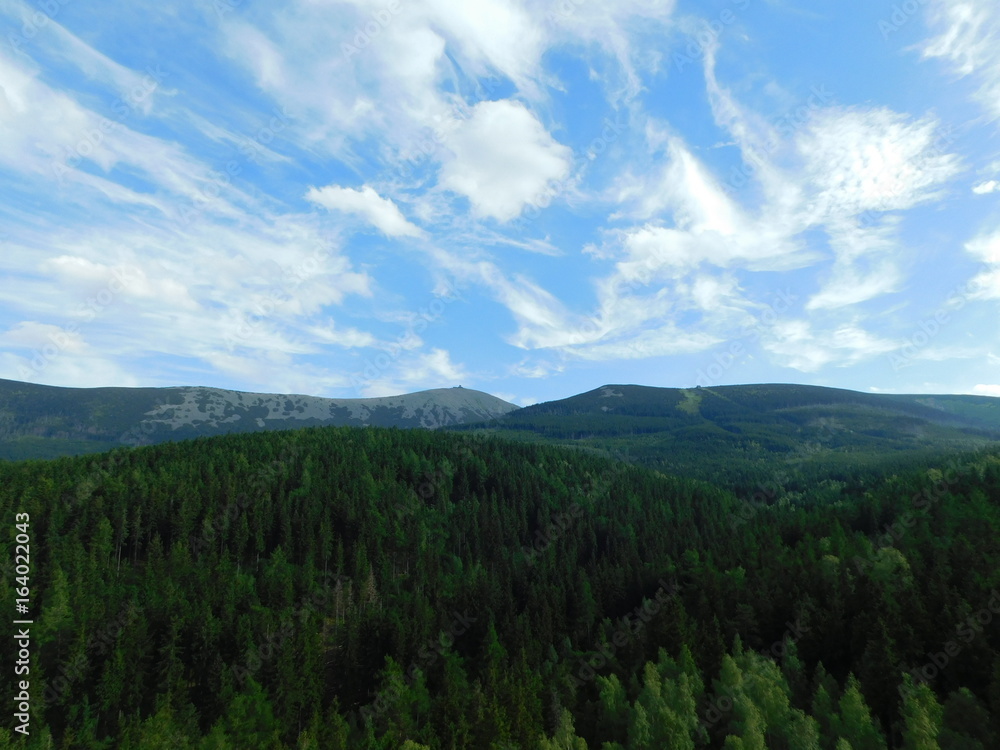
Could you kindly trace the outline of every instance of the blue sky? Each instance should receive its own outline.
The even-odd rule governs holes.
[[[523,404],[560,398],[608,383],[681,386],[796,381],[872,391],[1000,394],[1000,6],[992,0],[910,0],[892,3],[779,0],[513,2],[509,0],[394,0],[390,2],[211,0],[94,6],[73,0],[0,0],[0,377],[58,385],[194,385],[342,397],[376,396],[463,384]]]

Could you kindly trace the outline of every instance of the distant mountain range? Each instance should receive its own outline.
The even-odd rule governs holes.
[[[835,388],[786,384],[760,384],[682,389],[610,384],[582,394],[513,411],[487,424],[459,426],[455,429],[485,431],[520,440],[572,446],[634,461],[674,474],[703,479],[745,489],[783,477],[801,482],[811,476],[844,476],[867,466],[924,462],[932,453],[972,451],[1000,440],[1000,398],[958,395],[897,395],[864,393]]]
[[[372,426],[434,429],[469,422],[495,419],[519,407],[488,394],[464,388],[435,389],[391,397],[355,399],[333,399],[308,396],[251,393],[203,387],[134,388],[68,388],[40,385],[0,379],[0,459],[44,458],[101,451],[124,446],[146,444],[236,432],[283,429],[323,425],[350,426]]]
[[[711,480],[771,474],[782,465],[861,466],[871,462],[924,457],[930,453],[971,450],[1000,440],[1000,399],[982,396],[873,394],[817,386],[770,384],[677,389],[631,385],[608,385],[568,398],[521,408],[484,392],[458,387],[381,398],[343,399],[243,392],[203,387],[139,388],[66,388],[0,380],[0,459],[45,458],[227,433],[327,425],[346,425],[485,431],[520,440],[572,446],[646,464],[667,472]]]

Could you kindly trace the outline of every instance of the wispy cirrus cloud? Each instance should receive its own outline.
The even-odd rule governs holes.
[[[929,6],[928,23],[937,33],[923,44],[921,51],[924,58],[938,58],[948,61],[957,75],[974,79],[978,88],[976,94],[980,102],[993,118],[1000,116],[1000,10],[994,4],[977,0],[934,0]]]

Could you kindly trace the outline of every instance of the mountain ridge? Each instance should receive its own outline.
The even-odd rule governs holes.
[[[0,459],[45,458],[106,450],[116,447],[170,441],[237,432],[319,426],[371,426],[428,429],[490,430],[518,439],[576,446],[624,456],[694,477],[690,459],[676,458],[685,451],[700,453],[704,478],[717,469],[712,460],[754,462],[800,451],[804,445],[821,447],[813,453],[845,454],[864,462],[864,451],[889,454],[926,450],[967,450],[1000,440],[1000,397],[945,394],[875,394],[834,387],[779,383],[676,388],[628,384],[606,384],[582,393],[521,408],[482,391],[460,387],[438,388],[385,397],[345,399],[292,394],[250,392],[204,386],[67,388],[0,379]]]
[[[532,405],[480,425],[464,424],[451,429],[486,431],[512,439],[573,447],[618,457],[681,476],[722,483],[742,493],[773,482],[777,475],[792,478],[784,485],[805,484],[810,476],[833,475],[846,479],[877,465],[904,467],[935,453],[974,451],[1000,441],[1000,399],[985,396],[874,394],[828,387],[793,384],[762,384],[681,388],[608,384],[568,398]]]
[[[275,394],[248,392],[202,386],[67,388],[0,379],[0,459],[43,458],[101,451],[124,445],[145,444],[238,432],[318,426],[370,426],[436,429],[472,421],[492,419],[519,408],[490,394],[458,386],[383,397],[343,399],[291,394]]]

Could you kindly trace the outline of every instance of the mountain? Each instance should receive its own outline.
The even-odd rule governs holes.
[[[982,396],[873,394],[819,386],[768,384],[679,389],[632,385],[608,385],[564,399],[521,408],[485,393],[459,387],[372,399],[331,399],[308,396],[252,393],[202,387],[142,388],[64,388],[0,380],[0,459],[43,458],[228,433],[325,425],[488,430],[522,441],[568,445],[639,462],[668,473],[719,482],[746,491],[781,474],[801,483],[814,471],[841,478],[872,465],[907,464],[937,452],[973,450],[1000,439],[1000,399]]]
[[[683,389],[611,384],[568,398],[526,407],[483,425],[465,425],[457,429],[487,430],[521,440],[574,446],[636,461],[670,473],[713,481],[748,491],[765,483],[796,484],[816,473],[842,478],[877,463],[883,470],[887,463],[909,464],[933,453],[975,450],[1000,440],[1000,398],[954,395],[935,396],[874,394],[827,387],[785,384],[759,384]],[[776,476],[790,481],[775,482]]]
[[[30,674],[0,669],[0,692],[13,697],[15,723],[31,721],[29,738],[14,740],[12,727],[0,727],[0,748],[18,748],[425,750],[744,748],[988,750],[1000,744],[1000,450],[957,461],[938,457],[913,471],[870,481],[859,495],[815,482],[795,499],[758,506],[708,484],[581,452],[445,431],[319,427],[228,435],[52,461],[0,462],[0,517],[11,520],[0,554],[0,589],[31,621],[12,625],[14,646],[30,655]],[[616,387],[593,403],[628,402],[629,391]]]
[[[148,444],[229,433],[317,426],[370,426],[435,429],[467,422],[495,419],[519,407],[485,393],[460,387],[430,390],[384,398],[336,399],[297,395],[262,394],[203,387],[131,388],[63,388],[0,379],[0,459],[42,458],[96,452],[126,445]]]

